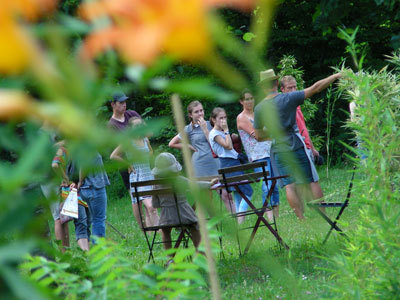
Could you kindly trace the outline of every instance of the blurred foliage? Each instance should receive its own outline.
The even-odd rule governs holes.
[[[75,16],[80,0],[59,1],[59,10],[63,13],[44,18],[35,26],[28,24],[29,9],[16,0],[19,11],[0,9],[12,21],[1,41],[2,69],[8,77],[0,77],[0,212],[0,296],[6,299],[54,299],[71,294],[70,298],[153,298],[157,296],[172,298],[205,297],[208,289],[200,273],[205,270],[201,255],[192,264],[183,261],[191,252],[178,253],[177,264],[165,270],[149,265],[139,275],[119,252],[119,247],[103,241],[88,254],[88,263],[56,263],[41,257],[31,257],[22,274],[17,267],[26,253],[60,256],[48,247],[48,205],[53,199],[45,199],[40,190],[40,184],[58,180],[52,172],[50,163],[55,152],[49,135],[39,129],[44,123],[61,138],[67,140],[71,156],[88,172],[91,168],[91,159],[97,151],[103,155],[107,171],[115,175],[120,166],[107,160],[111,150],[120,144],[137,160],[140,156],[129,141],[146,133],[131,129],[117,135],[105,126],[111,114],[108,102],[113,91],[124,90],[130,97],[129,107],[144,115],[149,131],[153,131],[152,142],[159,147],[157,151],[165,151],[168,142],[176,133],[169,100],[172,93],[179,93],[185,106],[194,99],[202,100],[207,115],[214,106],[223,104],[229,114],[230,128],[235,128],[235,117],[240,111],[236,96],[244,87],[250,88],[259,100],[264,96],[257,85],[259,71],[266,69],[265,56],[276,66],[283,53],[293,55],[304,69],[305,82],[313,82],[332,72],[329,68],[343,62],[344,41],[337,38],[335,27],[340,24],[353,29],[359,24],[358,44],[346,49],[351,55],[366,54],[363,64],[368,68],[380,69],[383,65],[382,56],[395,46],[399,31],[397,2],[391,1],[344,2],[324,1],[282,1],[269,34],[271,17],[274,12],[274,1],[261,1],[252,15],[227,9],[216,12],[208,7],[204,14],[210,33],[213,52],[200,64],[184,64],[175,58],[162,55],[146,66],[119,56],[109,48],[92,61],[85,60],[82,54],[84,37],[110,22],[111,17],[87,24]],[[398,218],[396,207],[398,203],[398,152],[398,112],[395,107],[398,103],[398,78],[386,68],[379,72],[366,72],[361,76],[349,72],[349,94],[360,102],[361,127],[356,127],[368,153],[365,185],[370,187],[363,200],[367,205],[359,230],[360,237],[353,240],[358,254],[352,262],[350,253],[341,257],[343,278],[350,279],[339,283],[349,289],[349,283],[367,286],[366,295],[373,290],[372,280],[382,283],[378,295],[389,296],[396,291],[396,268],[389,269],[383,262],[399,257],[396,243]],[[350,140],[341,127],[347,115],[347,102],[336,109],[331,122],[333,142]],[[323,135],[322,116],[325,109],[324,102],[307,125],[319,135]],[[360,274],[351,273],[353,261],[361,265]],[[342,159],[344,146],[333,153],[338,160]],[[390,244],[390,252],[384,252],[384,247],[373,248],[383,243]],[[235,1],[236,5],[251,5],[252,1]],[[370,263],[370,256],[378,260],[377,267]],[[398,64],[398,52],[390,59]],[[369,276],[368,268],[375,270],[376,276]],[[266,52],[266,40],[269,35],[271,39]],[[33,2],[53,4],[50,0]],[[42,13],[47,6],[36,8]],[[122,24],[114,21],[115,28]],[[246,33],[252,37],[243,39]]]
[[[354,200],[360,208],[360,215],[357,228],[348,241],[344,253],[340,253],[332,259],[332,269],[335,273],[334,277],[335,283],[331,288],[339,298],[366,299],[397,299],[400,291],[399,269],[400,245],[400,229],[397,225],[400,221],[400,179],[399,175],[400,159],[400,79],[398,71],[390,71],[386,67],[378,71],[369,71],[361,69],[356,72],[348,70],[340,84],[340,88],[349,101],[354,101],[356,105],[354,122],[347,122],[347,126],[355,131],[359,144],[359,148],[350,148],[359,156],[355,161],[359,169],[356,182],[356,187],[360,192],[360,198]],[[400,62],[398,52],[389,57],[391,62],[398,66]],[[360,67],[362,59],[358,56],[356,50],[350,53]],[[343,33],[346,40],[350,45],[354,42],[355,36]]]
[[[70,15],[74,15],[79,5],[82,1],[83,0],[61,0],[59,3],[59,9],[63,12]]]
[[[125,257],[122,246],[100,238],[98,244],[91,249],[86,256],[82,253],[74,258],[70,256],[62,262],[57,263],[38,256],[29,258],[22,266],[22,270],[28,273],[32,282],[37,282],[41,288],[51,288],[51,294],[54,298],[77,299],[153,299],[158,296],[164,299],[203,299],[208,295],[207,285],[204,275],[207,267],[205,257],[194,253],[194,249],[183,249],[178,251],[174,257],[174,263],[165,268],[152,264],[145,265],[141,273],[136,272],[133,262]],[[74,269],[80,261],[82,266],[78,266],[78,273]],[[196,255],[191,262],[190,257]]]

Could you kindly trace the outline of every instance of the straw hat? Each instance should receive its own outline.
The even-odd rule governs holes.
[[[163,152],[156,157],[155,162],[155,168],[152,169],[151,173],[154,175],[158,175],[164,173],[172,172],[176,173],[182,170],[182,167],[173,154],[165,152]]]
[[[257,83],[260,85],[267,82],[275,80],[279,78],[280,77],[276,75],[273,69],[267,69],[269,70],[261,71],[260,74],[260,81]]]

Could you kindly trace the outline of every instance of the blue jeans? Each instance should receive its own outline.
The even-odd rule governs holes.
[[[78,219],[74,219],[74,220],[76,239],[77,240],[85,238],[89,239],[90,237],[90,230],[91,218],[90,214],[89,209],[84,206],[80,204],[78,206]]]
[[[276,184],[272,193],[268,207],[271,207],[276,206],[280,204],[278,186],[278,184]],[[268,182],[263,181],[262,184],[262,194],[263,204],[264,204],[269,191],[272,185],[272,181],[266,181]],[[266,162],[266,171],[270,173],[269,177],[274,177],[273,169],[272,169],[270,157],[266,157],[252,162]],[[254,172],[262,172],[262,168],[260,167],[254,169]]]
[[[236,211],[238,212],[242,212],[247,210],[248,209],[248,205],[246,201],[242,199],[242,197],[238,193],[234,191],[234,195]],[[221,158],[220,156],[220,167],[223,168],[240,165],[240,163],[238,159],[228,158]],[[239,185],[239,188],[242,193],[251,201],[252,196],[253,192],[252,188],[250,184],[245,184],[243,185]],[[225,177],[232,177],[238,175],[244,174],[244,172],[240,171],[236,172],[227,173]],[[228,192],[230,192],[234,190],[231,186],[228,190]]]
[[[105,226],[106,216],[107,200],[107,196],[105,187],[97,189],[93,187],[88,188],[80,188],[80,194],[83,200],[88,204],[90,213],[92,220],[92,232],[94,236],[101,237],[105,237]]]
[[[276,166],[279,175],[289,175],[291,176],[282,179],[283,185],[284,186],[295,182],[297,184],[308,184],[314,181],[309,159],[303,147],[298,149],[290,152],[279,152],[273,153]]]

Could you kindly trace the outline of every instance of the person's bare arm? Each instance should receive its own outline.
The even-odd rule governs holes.
[[[79,172],[79,181],[77,185],[77,189],[79,190],[82,185],[84,180],[86,176],[85,174],[84,176],[82,169],[80,169]]]
[[[260,142],[263,141],[271,140],[270,139],[268,132],[266,130],[256,129],[255,130],[255,139]]]
[[[232,141],[230,136],[229,134],[225,134],[225,137],[218,135],[214,138],[217,143],[221,145],[224,149],[231,150],[233,149]]]
[[[238,130],[242,130],[249,134],[250,136],[255,137],[255,131],[253,126],[250,120],[246,117],[240,114],[237,117],[237,128]]]
[[[120,144],[118,147],[114,149],[110,156],[110,159],[119,161],[128,164],[128,162],[123,158],[122,153],[122,147]],[[128,172],[130,173],[135,171],[133,167],[131,166],[128,167]]]
[[[322,91],[332,84],[332,83],[338,79],[342,77],[341,73],[336,73],[323,79],[319,81],[318,81],[311,86],[305,89],[304,90],[305,95],[305,99],[310,97]]]
[[[170,148],[181,149],[182,149],[183,143],[182,145],[181,139],[178,134],[176,136],[172,138],[168,145]],[[197,151],[193,146],[189,144],[188,146],[189,148],[190,149],[195,152]]]
[[[312,152],[314,157],[320,156],[319,155],[319,153],[315,148],[312,142],[311,137],[310,139],[310,143]]]
[[[175,135],[177,136],[174,136],[171,140],[168,145],[171,148],[180,149],[182,148],[181,137],[180,139],[179,135]]]
[[[153,155],[154,152],[152,147],[148,138],[146,136],[147,143],[149,150],[149,154],[152,155]]]
[[[121,162],[125,161],[122,156],[122,146],[120,145],[114,149],[110,156],[110,159],[114,160],[123,161]]]
[[[59,162],[53,162],[51,165],[54,172],[60,177],[62,182],[61,183],[62,186],[67,186],[69,182],[69,179],[64,169],[65,168],[60,167],[60,166]],[[56,154],[56,156],[60,157],[63,155],[63,151],[60,146],[57,151]]]
[[[204,119],[204,118],[200,117],[198,123],[204,134],[207,139],[208,139],[209,133],[208,126],[207,128],[207,123]]]

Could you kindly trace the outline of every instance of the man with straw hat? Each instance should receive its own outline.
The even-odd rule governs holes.
[[[260,72],[260,80],[258,84],[266,94],[266,98],[257,105],[254,110],[254,127],[257,140],[264,140],[273,138],[271,150],[271,159],[274,169],[276,175],[290,175],[290,177],[282,179],[281,186],[285,186],[286,196],[290,205],[299,219],[304,219],[304,211],[303,198],[311,199],[310,184],[313,180],[310,164],[302,142],[296,133],[296,110],[298,106],[304,103],[304,100],[325,89],[335,81],[341,77],[340,73],[332,75],[315,83],[311,86],[301,91],[296,91],[282,94],[278,94],[278,77],[272,68],[264,71]]]

